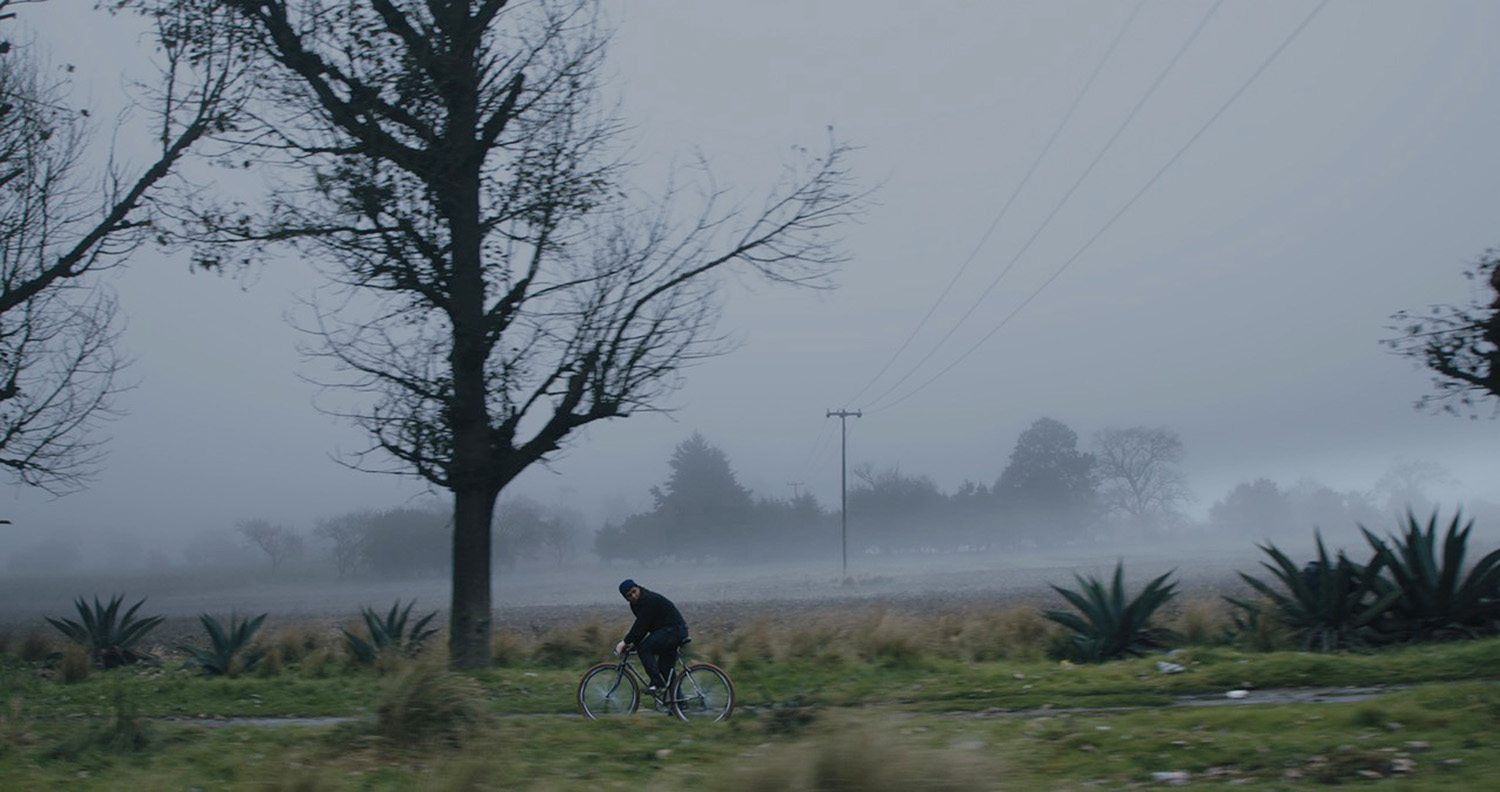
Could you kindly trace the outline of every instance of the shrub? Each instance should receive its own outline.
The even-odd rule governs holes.
[[[600,620],[594,619],[576,626],[553,629],[540,641],[534,653],[534,659],[544,664],[565,667],[575,665],[580,662],[594,662],[607,647],[611,647],[616,639],[606,637]]]
[[[1179,612],[1174,614],[1167,625],[1179,636],[1184,644],[1202,646],[1226,644],[1234,637],[1234,631],[1231,627],[1232,620],[1226,610],[1226,603],[1220,598],[1196,597],[1185,603]]]
[[[228,630],[214,618],[206,614],[200,614],[199,618],[208,636],[210,645],[205,647],[187,645],[178,648],[190,654],[185,666],[199,668],[205,676],[235,676],[239,671],[252,669],[266,654],[265,649],[250,649],[250,645],[265,619],[266,613],[249,620],[231,616]]]
[[[765,662],[772,662],[776,657],[776,643],[773,637],[773,629],[769,620],[763,617],[754,620],[750,624],[735,630],[727,639],[727,650],[737,663],[750,667]]]
[[[145,600],[138,601],[122,615],[118,613],[123,597],[117,594],[106,604],[101,604],[96,595],[92,607],[81,597],[75,601],[80,620],[46,618],[49,623],[70,640],[85,647],[89,652],[94,664],[105,670],[141,661],[149,656],[135,648],[145,635],[160,624],[164,617],[135,618],[135,614]]]
[[[859,656],[863,659],[893,666],[909,665],[920,660],[924,646],[915,624],[909,620],[882,610],[857,626],[851,636]]]
[[[407,656],[413,656],[421,650],[423,644],[429,637],[438,632],[438,628],[426,626],[438,614],[434,611],[419,619],[408,628],[407,624],[415,599],[402,610],[398,599],[383,619],[373,608],[362,608],[362,616],[369,635],[368,641],[343,628],[347,647],[355,660],[363,664],[374,664],[382,654],[392,650],[398,651]]]
[[[1362,565],[1350,560],[1341,552],[1331,561],[1319,535],[1316,542],[1318,558],[1301,569],[1272,544],[1260,546],[1272,561],[1261,564],[1275,576],[1280,588],[1245,573],[1238,573],[1264,599],[1255,601],[1225,597],[1229,602],[1255,619],[1273,618],[1294,632],[1305,650],[1331,651],[1375,644],[1383,640],[1377,623],[1401,596],[1401,590],[1380,575],[1384,561],[1378,552],[1369,564]]]
[[[961,659],[980,661],[1004,659],[1019,660],[1037,660],[1045,657],[1057,625],[1043,616],[1039,609],[1033,606],[1000,608],[965,615],[960,630],[953,637]]]
[[[809,736],[778,750],[775,761],[756,760],[751,766],[736,767],[725,778],[710,778],[708,788],[733,790],[737,792],[798,792],[816,790],[820,792],[877,792],[920,789],[937,792],[997,788],[997,780],[1005,778],[1005,769],[983,745],[952,745],[942,748],[918,744],[909,734],[897,735],[889,723],[864,716],[819,717],[814,725],[793,724],[791,733],[806,731]]]
[[[1362,533],[1379,558],[1402,595],[1392,606],[1390,613],[1395,623],[1394,629],[1405,637],[1424,640],[1457,637],[1473,637],[1494,631],[1500,616],[1500,549],[1489,553],[1465,573],[1464,564],[1468,539],[1473,526],[1472,519],[1460,528],[1461,516],[1457,513],[1447,526],[1440,555],[1436,547],[1437,515],[1436,510],[1424,528],[1415,516],[1408,512],[1402,537],[1393,536],[1389,545],[1361,526]]]
[[[54,651],[53,646],[47,638],[39,630],[33,629],[28,632],[19,649],[19,658],[27,662],[39,662],[48,658]]]
[[[440,741],[459,743],[466,731],[484,721],[486,711],[482,703],[485,696],[483,689],[472,679],[445,671],[436,663],[429,661],[405,662],[384,687],[376,706],[376,730],[379,735],[399,745]]]
[[[327,649],[331,628],[315,623],[302,622],[267,631],[266,637],[261,642],[269,646],[268,653],[277,655],[283,664],[293,664],[321,649]]]
[[[139,708],[126,694],[124,688],[118,684],[113,687],[108,717],[72,734],[52,750],[55,756],[71,760],[91,751],[114,753],[142,753],[154,745],[155,731],[150,721],[139,714]]]
[[[84,681],[89,677],[93,667],[91,658],[87,650],[79,644],[69,643],[57,656],[57,664],[58,678],[65,684],[72,684]]]
[[[1081,590],[1077,592],[1055,586],[1051,586],[1075,607],[1078,613],[1046,609],[1044,616],[1072,631],[1068,646],[1073,659],[1090,662],[1121,658],[1127,655],[1142,655],[1148,649],[1162,646],[1173,637],[1168,629],[1152,625],[1151,620],[1156,611],[1176,596],[1175,583],[1167,583],[1171,571],[1153,580],[1133,599],[1126,599],[1123,583],[1123,562],[1116,565],[1112,583],[1108,589],[1096,578],[1075,576]]]
[[[325,648],[320,648],[302,658],[297,665],[297,671],[304,678],[326,678],[333,675],[343,663],[334,653]]]

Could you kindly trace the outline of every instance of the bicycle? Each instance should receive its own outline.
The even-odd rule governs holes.
[[[679,650],[692,640],[688,638],[679,647],[678,659],[664,690],[654,694],[653,709],[671,714],[683,721],[720,721],[730,717],[735,699],[732,682],[724,671],[709,663],[687,664]],[[641,688],[647,684],[648,676],[629,662],[630,657],[636,654],[634,647],[628,647],[617,662],[598,663],[584,673],[578,685],[576,698],[581,714],[590,719],[632,714],[637,711],[641,702]]]

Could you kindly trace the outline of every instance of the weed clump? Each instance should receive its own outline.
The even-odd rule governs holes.
[[[598,618],[579,625],[552,630],[543,636],[535,650],[534,659],[544,664],[556,666],[568,666],[581,662],[590,662],[597,658],[605,646],[612,645],[613,641],[605,638],[604,628]]]
[[[1192,598],[1184,602],[1180,610],[1172,614],[1166,623],[1167,628],[1180,638],[1183,644],[1194,646],[1212,646],[1227,644],[1235,635],[1232,619],[1225,602],[1221,599],[1201,596]]]
[[[40,630],[32,629],[27,633],[20,646],[18,653],[19,658],[24,661],[33,663],[42,661],[48,658],[54,651],[53,645]]]
[[[760,663],[767,663],[775,661],[777,653],[772,636],[773,629],[770,621],[764,618],[758,618],[745,628],[738,630],[730,636],[727,642],[728,651],[739,664],[752,667]]]
[[[898,735],[874,725],[851,723],[847,716],[821,721],[808,738],[793,744],[777,762],[758,762],[754,768],[744,768],[711,787],[742,792],[895,792],[915,789],[945,791],[999,789],[1004,775],[994,757],[968,744],[936,746],[918,744],[907,735]]]
[[[484,720],[487,712],[482,703],[485,697],[483,689],[472,679],[448,672],[431,660],[406,662],[394,673],[382,690],[376,705],[376,731],[378,735],[398,745],[440,743],[459,744],[467,733]]]
[[[70,643],[64,647],[57,657],[57,667],[58,679],[65,684],[74,684],[84,681],[90,676],[93,666],[92,660],[87,650],[80,645]]]
[[[328,649],[331,628],[325,626],[311,623],[300,623],[283,627],[269,633],[264,640],[268,655],[275,655],[283,664],[294,665],[318,651]]]
[[[108,717],[99,725],[87,728],[66,739],[54,748],[53,755],[58,758],[73,760],[86,753],[93,752],[117,754],[135,754],[144,753],[155,745],[155,730],[149,720],[140,715],[138,706],[127,696],[123,687],[116,684],[111,694]]]
[[[532,643],[527,636],[517,630],[509,629],[496,629],[492,635],[491,642],[491,652],[492,664],[497,667],[514,667],[523,664],[532,654],[533,648]]]
[[[857,628],[853,637],[859,655],[868,660],[894,666],[908,666],[920,661],[924,652],[924,645],[932,642],[922,640],[919,627],[910,620],[882,610]]]

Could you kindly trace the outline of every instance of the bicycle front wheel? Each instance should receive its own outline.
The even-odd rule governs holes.
[[[730,717],[734,704],[734,692],[731,680],[725,672],[711,664],[702,663],[689,666],[684,674],[674,681],[671,692],[673,713],[683,721],[719,721]]]
[[[640,697],[638,686],[633,676],[627,673],[622,663],[601,663],[590,668],[582,677],[578,685],[576,697],[580,713],[592,719],[635,713],[639,705]]]

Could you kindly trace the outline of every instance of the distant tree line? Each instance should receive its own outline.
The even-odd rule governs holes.
[[[991,484],[967,481],[945,494],[931,478],[863,463],[853,466],[848,499],[849,553],[882,554],[1048,549],[1096,541],[1132,540],[1161,541],[1193,533],[1262,541],[1306,536],[1308,528],[1349,531],[1381,522],[1393,511],[1431,509],[1422,489],[1443,477],[1439,467],[1409,462],[1397,464],[1370,492],[1341,492],[1309,480],[1285,487],[1265,478],[1238,485],[1210,506],[1208,524],[1194,524],[1183,511],[1193,498],[1180,465],[1185,454],[1179,435],[1167,428],[1141,426],[1097,432],[1088,451],[1081,447],[1077,433],[1062,422],[1044,416],[1021,433],[1000,476]],[[739,483],[728,456],[696,432],[673,450],[666,481],[652,489],[652,508],[606,524],[596,532],[593,549],[601,560],[659,561],[681,559],[773,560],[839,552],[840,515],[806,492],[789,499],[758,497]]]
[[[437,503],[377,510],[363,510],[320,521],[312,532],[327,545],[340,575],[369,575],[383,578],[446,575],[451,571],[452,510]],[[580,522],[576,516],[520,498],[500,502],[492,522],[492,562],[509,570],[532,564],[561,565],[574,559]]]

